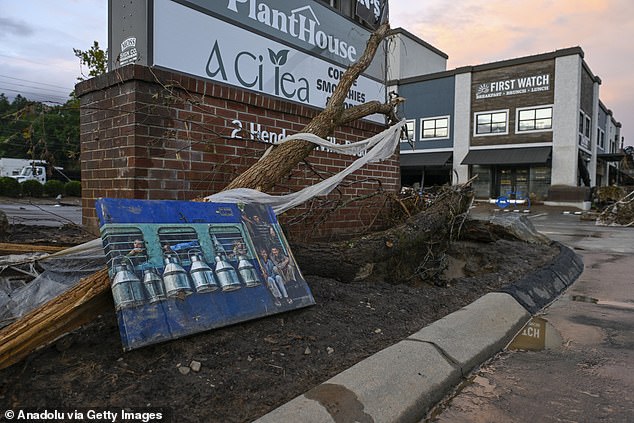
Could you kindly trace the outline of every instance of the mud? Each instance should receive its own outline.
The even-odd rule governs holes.
[[[432,322],[470,303],[488,292],[497,290],[550,261],[560,251],[556,247],[532,245],[517,241],[502,240],[489,244],[459,242],[452,250],[453,270],[441,284],[430,282],[414,286],[394,285],[389,282],[343,284],[331,279],[306,276],[317,303],[312,307],[216,330],[178,340],[123,353],[114,312],[103,315],[93,322],[32,355],[26,360],[0,372],[0,408],[49,407],[165,407],[173,412],[178,422],[242,422],[251,421],[308,390],[374,353],[399,341]],[[201,363],[199,371],[182,371],[193,361]]]

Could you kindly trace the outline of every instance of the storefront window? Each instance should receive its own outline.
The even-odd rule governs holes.
[[[476,120],[475,135],[487,135],[504,134],[508,133],[508,128],[507,124],[508,120],[508,111],[495,111],[497,112],[476,113]]]
[[[444,138],[448,138],[449,134],[449,117],[440,117],[421,119],[421,139],[425,140],[428,139]]]
[[[544,107],[518,110],[518,132],[531,131],[539,131],[552,129],[552,107]]]
[[[546,166],[539,166],[537,167],[531,167],[530,172],[530,182],[529,180],[530,192],[531,198],[540,201],[546,200],[551,181],[551,171],[550,167]]]
[[[491,169],[489,166],[473,165],[471,168],[471,177],[478,176],[474,181],[472,187],[473,185],[474,193],[476,198],[490,198],[491,194]]]

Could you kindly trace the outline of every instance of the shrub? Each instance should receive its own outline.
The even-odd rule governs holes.
[[[64,186],[64,194],[67,196],[77,197],[81,197],[81,182],[79,181],[68,181]]]
[[[21,192],[21,188],[20,184],[16,179],[9,177],[0,177],[0,195],[10,197],[16,198],[20,196]]]
[[[28,180],[21,183],[22,189],[22,195],[26,197],[32,197],[37,198],[42,197],[44,188],[40,182],[36,180]]]
[[[56,197],[64,193],[64,183],[58,180],[48,180],[44,185],[44,195],[50,197]]]

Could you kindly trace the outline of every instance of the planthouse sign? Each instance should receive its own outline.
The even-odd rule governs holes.
[[[240,27],[247,31],[259,34],[267,38],[276,40],[309,54],[333,61],[345,67],[357,61],[365,46],[370,35],[369,31],[317,1],[311,0],[224,0],[220,1],[196,0],[181,0],[180,3],[205,14],[214,16]],[[371,66],[367,73],[375,78],[383,80],[382,66]],[[368,0],[367,3],[378,2],[378,0]]]
[[[222,20],[169,0],[156,0],[154,4],[153,57],[154,65],[179,71],[287,100],[324,108],[344,71],[344,67],[241,28]],[[354,61],[361,52],[354,46],[333,34],[317,27],[317,21],[304,16],[306,9],[292,13],[266,8],[249,9],[249,3],[236,1],[229,1],[228,11],[244,14],[244,19],[254,19],[262,25],[271,25],[271,29],[288,35],[315,47],[317,51],[328,51],[338,57],[340,61]],[[363,75],[355,83],[348,95],[346,105],[353,106],[374,100],[385,101],[385,84]],[[375,115],[376,120],[382,122],[383,117]]]

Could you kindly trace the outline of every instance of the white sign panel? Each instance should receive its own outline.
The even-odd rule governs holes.
[[[198,12],[169,0],[156,0],[154,6],[154,36],[153,51],[154,65],[163,67],[291,101],[297,102],[320,108],[325,106],[343,72],[343,68],[279,43],[249,32],[210,16]],[[346,103],[348,107],[374,100],[385,102],[385,88],[383,84],[362,76],[355,83],[349,93]],[[383,115],[374,115],[369,119],[383,123]]]

